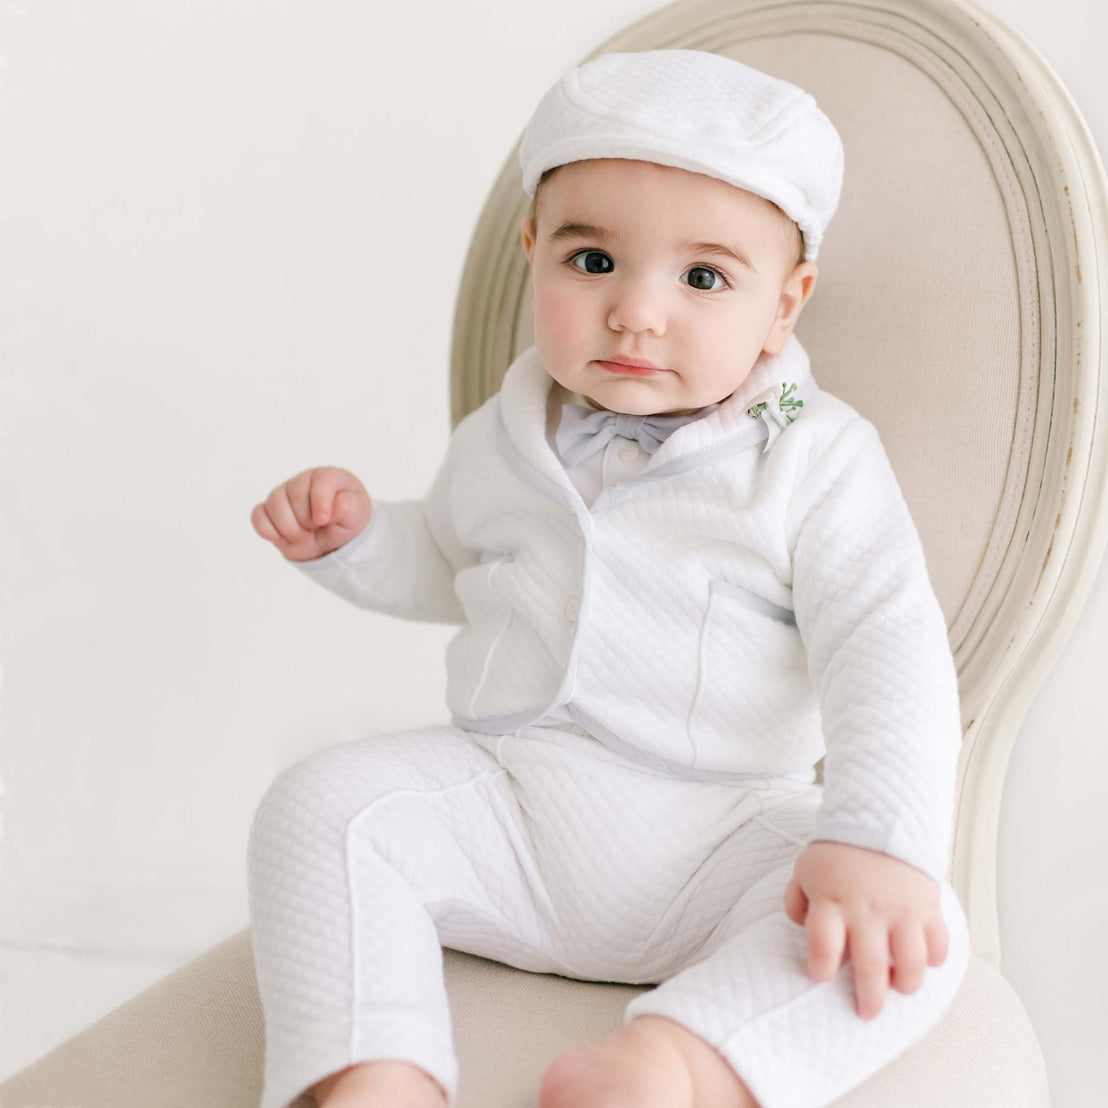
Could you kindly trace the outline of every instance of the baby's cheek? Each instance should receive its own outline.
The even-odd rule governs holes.
[[[565,334],[580,323],[589,310],[586,302],[579,296],[574,295],[571,291],[553,291],[545,289],[538,292],[534,301],[536,323],[540,322],[551,337],[556,333]]]

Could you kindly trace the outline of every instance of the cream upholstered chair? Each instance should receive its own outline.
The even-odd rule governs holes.
[[[921,533],[960,676],[964,731],[951,876],[969,916],[974,953],[964,985],[942,1022],[903,1055],[835,1103],[851,1108],[1042,1108],[1049,1103],[1044,1062],[1026,1013],[1001,972],[995,885],[996,834],[1006,763],[1025,711],[1068,636],[1100,562],[1106,538],[1105,473],[1108,436],[1094,433],[1108,412],[1100,385],[1108,186],[1094,144],[1073,102],[1042,58],[1012,30],[964,0],[868,0],[864,3],[699,0],[671,5],[630,27],[594,52],[688,46],[727,54],[809,89],[840,130],[846,153],[843,199],[821,250],[819,287],[797,326],[818,380],[877,424]],[[254,1108],[261,1092],[263,1025],[247,928],[159,982],[1,1085],[0,1104],[14,1108],[79,1105],[83,1108]],[[454,1014],[463,1108],[522,1108],[533,1105],[540,1075],[557,1052],[600,1038],[619,1025],[624,1005],[644,987],[590,983],[528,973],[449,949],[443,955]],[[474,235],[457,304],[451,381],[454,423],[490,395],[515,354],[531,343],[528,272],[517,228],[527,206],[513,149],[491,194]]]

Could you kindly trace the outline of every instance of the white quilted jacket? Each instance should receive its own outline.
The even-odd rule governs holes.
[[[605,488],[588,508],[546,438],[547,401],[553,382],[532,345],[511,362],[498,392],[457,424],[432,487],[421,501],[372,500],[371,523],[345,546],[311,562],[289,563],[355,605],[402,617],[461,625],[447,647],[447,703],[455,726],[490,734],[513,733],[561,704],[600,741],[641,762],[684,776],[716,781],[777,772],[814,780],[814,765],[826,752],[821,809],[812,836],[884,851],[939,879],[946,875],[961,730],[957,678],[942,612],[931,586],[919,537],[875,426],[815,383],[803,347],[793,334],[779,356],[763,355],[743,385],[713,412],[672,432],[636,478]],[[746,411],[767,384],[798,384],[804,405],[783,429]]]

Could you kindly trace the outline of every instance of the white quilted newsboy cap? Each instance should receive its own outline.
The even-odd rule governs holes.
[[[663,49],[637,52],[610,52],[572,69],[546,92],[524,130],[519,151],[525,193],[532,197],[544,170],[578,160],[617,157],[650,161],[716,177],[774,202],[798,225],[803,237],[806,260],[815,260],[826,227],[839,202],[843,170],[843,148],[839,134],[809,92],[720,54],[691,49]]]

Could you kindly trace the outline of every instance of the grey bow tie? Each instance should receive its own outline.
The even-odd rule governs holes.
[[[651,415],[638,415],[601,410],[591,410],[574,401],[563,404],[560,422],[555,437],[559,452],[565,465],[570,468],[604,449],[615,435],[636,439],[646,453],[653,454],[673,431],[684,424],[703,417],[719,405],[713,404],[694,413],[680,415],[663,413]]]

